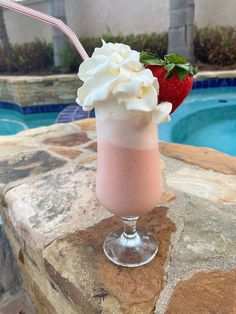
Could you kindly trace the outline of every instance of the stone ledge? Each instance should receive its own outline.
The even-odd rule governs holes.
[[[24,82],[32,83],[46,81],[70,81],[71,79],[75,80],[77,79],[78,81],[78,75],[76,74],[59,74],[57,75],[36,76],[26,76],[28,75],[22,76],[18,76],[4,75],[6,76],[0,75],[0,81],[2,81],[12,83]]]
[[[75,304],[79,303],[83,305],[85,313],[89,312],[126,313],[132,314],[141,313],[152,313],[155,306],[155,302],[163,287],[164,281],[164,271],[163,267],[168,253],[171,233],[175,231],[175,227],[173,223],[170,219],[166,217],[167,208],[160,207],[148,214],[140,220],[139,225],[154,232],[159,240],[159,252],[157,258],[150,264],[142,268],[128,269],[118,267],[110,263],[106,258],[102,250],[103,242],[106,234],[117,228],[122,228],[121,220],[115,217],[109,218],[85,230],[78,230],[74,233],[66,236],[55,241],[45,249],[44,254],[45,266],[46,270],[54,281],[59,286],[66,298],[70,298]]]
[[[184,162],[195,165],[208,170],[209,169],[215,170],[214,171],[226,174],[236,174],[236,161],[235,157],[230,156],[213,149],[204,147],[197,147],[179,144],[174,143],[170,143],[160,142],[160,150],[162,154],[168,157],[175,158]]]
[[[36,76],[13,76],[5,75],[7,76],[0,75],[0,87],[1,101],[3,101],[19,105],[21,107],[56,104],[70,104],[75,103],[75,97],[78,87],[82,84],[77,75],[75,74],[64,74],[60,75]],[[231,70],[229,71],[201,71],[196,76],[196,80],[215,78],[236,78],[236,70]]]
[[[202,79],[219,78],[235,78],[236,76],[236,70],[225,70],[223,71],[201,71],[196,75],[196,79]]]
[[[159,240],[160,248],[157,258],[150,264],[138,269],[127,269],[116,266],[107,261],[102,251],[102,243],[106,233],[120,225],[120,220],[112,216],[97,203],[95,192],[96,150],[96,136],[94,119],[88,119],[65,125],[60,125],[26,131],[2,141],[4,148],[0,155],[0,163],[9,167],[7,172],[2,171],[0,178],[1,203],[6,232],[14,250],[24,282],[40,314],[47,313],[68,314],[81,313],[139,313],[146,314],[153,313],[156,304],[155,314],[163,314],[167,311],[174,311],[183,302],[181,309],[188,308],[190,303],[181,296],[185,295],[179,290],[192,273],[200,274],[205,270],[213,288],[224,293],[224,287],[218,283],[212,270],[218,269],[220,276],[225,277],[225,271],[236,269],[235,232],[233,227],[236,221],[235,213],[236,177],[235,169],[236,159],[213,150],[161,142],[162,164],[165,188],[160,206],[140,220],[140,225],[154,230]],[[199,280],[197,284],[199,288],[198,294],[192,296],[192,303],[209,312],[222,310],[223,302],[213,308],[213,301],[205,304],[205,280]],[[232,283],[227,279],[224,283],[232,290]],[[192,288],[195,284],[187,283],[186,287]],[[71,145],[64,145],[68,139]]]
[[[179,313],[184,314],[195,313],[193,314],[210,313],[235,313],[236,305],[236,291],[235,287],[236,277],[236,269],[222,272],[201,272],[195,275],[187,281],[182,281],[178,284],[169,304],[166,314],[174,314]]]
[[[77,75],[73,74],[69,75],[61,75],[39,76],[0,76],[0,88],[1,100],[6,102],[16,104],[21,107],[24,107],[40,105],[61,104],[68,104],[75,103],[75,97],[77,90],[81,83]]]

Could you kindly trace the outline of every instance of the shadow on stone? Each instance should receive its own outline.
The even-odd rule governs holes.
[[[66,161],[60,159],[52,156],[46,151],[30,151],[32,152],[23,153],[17,156],[12,157],[11,159],[0,161],[0,182],[5,184],[31,176],[33,176],[53,170],[66,164]]]

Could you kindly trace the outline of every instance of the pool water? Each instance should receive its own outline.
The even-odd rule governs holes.
[[[29,128],[35,128],[41,126],[48,126],[55,123],[56,119],[58,115],[58,112],[39,113],[29,114],[24,115],[14,110],[8,109],[4,109],[0,108],[0,136],[3,135],[12,135]]]
[[[161,140],[172,142],[198,146],[210,147],[231,155],[236,156],[236,87],[224,87],[222,88],[214,88],[193,90],[184,102],[171,117],[172,121],[170,123],[159,125],[159,136]]]

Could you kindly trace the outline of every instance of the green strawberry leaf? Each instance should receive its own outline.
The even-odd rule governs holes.
[[[176,64],[176,67],[180,68],[189,72],[191,72],[191,70],[192,66],[188,63],[184,64]]]
[[[169,54],[164,56],[164,60],[163,60],[151,53],[144,51],[140,53],[140,62],[144,64],[149,65],[155,66],[155,65],[164,67],[167,72],[165,79],[167,79],[173,76],[175,70],[181,82],[182,81],[187,77],[188,73],[189,74],[193,76],[197,74],[198,72],[198,68],[193,66],[189,63],[187,63],[185,58],[184,57],[180,55],[175,53]]]
[[[189,71],[185,69],[178,66],[176,66],[175,69],[176,72],[180,81],[182,81],[189,75]]]
[[[154,65],[158,65],[163,66],[165,65],[165,62],[163,60],[148,52],[141,52],[140,55],[140,62],[144,64]]]
[[[198,67],[196,66],[194,67],[192,67],[192,72],[191,73],[192,75],[196,75],[198,72]]]
[[[165,78],[165,80],[170,78],[174,76],[174,71],[169,71],[171,72],[167,72],[167,75],[166,73],[164,80]]]
[[[186,59],[181,55],[174,53],[170,54],[164,56],[164,60],[168,63],[180,64],[184,64],[186,63]]]
[[[164,68],[169,72],[174,69],[175,65],[174,63],[170,63],[164,66]]]

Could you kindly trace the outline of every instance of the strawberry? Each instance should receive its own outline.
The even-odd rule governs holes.
[[[158,79],[159,85],[159,91],[158,102],[169,101],[172,105],[172,109],[171,114],[175,111],[187,96],[192,89],[193,81],[193,77],[198,71],[197,67],[193,67],[191,64],[187,63],[184,57],[180,55],[176,54],[169,54],[165,56],[163,60],[157,57],[150,53],[142,52],[140,55],[140,61],[145,64],[146,68],[149,68],[152,72],[154,76]]]

